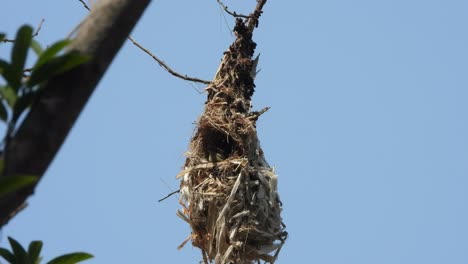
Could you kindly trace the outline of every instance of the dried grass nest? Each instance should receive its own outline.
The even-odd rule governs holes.
[[[234,29],[237,38],[225,53],[214,79],[207,88],[208,96],[204,111],[198,122],[196,132],[191,140],[184,169],[176,176],[181,179],[180,202],[183,208],[176,214],[191,225],[192,233],[180,247],[191,239],[193,245],[201,249],[204,262],[220,264],[235,263],[258,263],[262,260],[267,263],[274,263],[287,237],[287,232],[280,216],[282,205],[277,192],[277,176],[265,159],[257,137],[256,122],[259,116],[266,110],[258,112],[251,111],[251,97],[254,91],[255,66],[252,57],[256,45],[252,40],[252,35],[239,18]]]

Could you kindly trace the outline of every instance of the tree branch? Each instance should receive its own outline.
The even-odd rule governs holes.
[[[43,19],[45,18],[42,18],[36,30],[33,34],[32,36],[33,38],[37,36],[39,33],[45,20]],[[8,43],[6,42],[13,43],[15,42],[15,39],[4,39],[0,41],[6,43]]]
[[[85,8],[89,11],[91,11],[89,7],[87,5],[83,0],[79,0],[79,2],[81,2],[83,4],[84,8]]]
[[[203,80],[198,78],[190,77],[186,75],[182,75],[182,74],[176,72],[172,69],[163,61],[157,57],[147,49],[142,46],[131,37],[127,38],[136,46],[151,57],[156,61],[157,61],[159,65],[172,75],[181,79],[189,81],[202,83],[207,84],[211,84],[211,81]]]
[[[158,202],[161,202],[173,195],[180,192],[180,188],[179,190],[174,191],[170,193],[161,199],[158,200]]]
[[[232,16],[238,18],[236,17],[243,18],[250,18],[250,16],[239,14],[238,14],[235,12],[231,12],[225,4],[224,6],[224,4],[221,0],[217,0],[217,1],[222,8],[223,8],[225,12]]]
[[[188,75],[183,75],[175,71],[171,68],[163,61],[146,48],[144,47],[135,40],[130,36],[126,38],[131,41],[134,45],[154,59],[159,65],[172,75],[176,77],[180,78],[184,80],[206,84],[210,84],[211,82],[209,81],[187,76]],[[82,3],[84,7],[88,10],[91,10],[83,0],[77,0]]]
[[[136,23],[151,0],[100,0],[87,17],[70,47],[72,51],[92,57],[89,62],[53,78],[48,81],[42,93],[33,104],[30,111],[7,147],[5,176],[18,175],[36,175],[41,178],[55,156],[95,88]],[[6,224],[11,218],[13,213],[24,204],[26,199],[34,192],[35,185],[21,189],[13,193],[0,197],[0,227]]]
[[[43,17],[38,25],[37,29],[36,30],[32,36],[33,37],[37,36],[39,33],[45,20]]]

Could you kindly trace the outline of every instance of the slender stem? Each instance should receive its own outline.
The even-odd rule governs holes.
[[[206,84],[211,84],[211,82],[209,81],[187,76],[188,75],[183,75],[175,71],[171,68],[163,61],[156,56],[147,49],[137,42],[131,37],[127,38],[136,46],[151,57],[156,61],[157,61],[159,65],[172,75],[176,77],[180,78],[184,80]]]
[[[137,47],[151,57],[163,68],[172,75],[176,77],[180,78],[184,80],[206,84],[210,84],[211,82],[206,80],[198,79],[200,78],[191,77],[179,73],[175,71],[171,68],[163,61],[146,48],[144,47],[131,37],[129,35],[127,38]],[[88,10],[90,10],[89,6],[82,0],[77,0],[82,3],[84,7]]]
[[[238,14],[235,12],[230,11],[226,5],[224,5],[224,4],[221,0],[217,0],[217,1],[222,8],[223,8],[225,12],[234,17],[246,18],[250,18],[250,16],[239,14]]]

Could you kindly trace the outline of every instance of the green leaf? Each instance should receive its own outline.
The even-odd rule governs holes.
[[[15,263],[15,257],[8,249],[4,248],[0,248],[0,256],[4,258],[4,259],[10,263]]]
[[[43,243],[42,241],[33,241],[29,244],[28,251],[29,257],[32,263],[34,264],[39,263],[40,257],[40,253],[42,249]]]
[[[84,63],[89,60],[89,56],[86,56],[73,52],[60,56],[52,59],[36,68],[34,68],[27,82],[27,86],[32,87],[45,81],[56,75],[60,74]]]
[[[90,254],[82,252],[75,252],[77,253],[72,253],[60,256],[48,262],[47,264],[73,264],[89,259],[94,257]]]
[[[39,67],[50,60],[61,51],[68,45],[71,43],[71,40],[65,39],[67,40],[62,40],[57,42],[53,44],[48,48],[44,51],[42,53],[38,59],[34,67],[35,68]]]
[[[10,108],[12,108],[16,102],[17,98],[17,96],[14,90],[10,86],[6,85],[7,86],[0,86],[0,98],[6,100],[7,103]]]
[[[14,239],[10,237],[8,237],[9,242],[13,251],[13,253],[15,257],[15,264],[30,264],[29,256],[28,255],[23,247]]]
[[[3,195],[13,192],[25,187],[33,184],[37,182],[38,180],[38,176],[30,175],[16,175],[12,176],[0,177],[0,196]]]
[[[41,55],[44,51],[41,45],[34,39],[32,39],[31,43],[31,47],[36,54],[37,56],[41,56]]]
[[[22,77],[25,64],[29,47],[30,47],[32,38],[33,30],[31,26],[24,25],[19,29],[17,33],[12,51],[11,58],[11,69],[10,67],[11,75],[11,81],[10,85],[16,90],[18,90],[21,84]]]

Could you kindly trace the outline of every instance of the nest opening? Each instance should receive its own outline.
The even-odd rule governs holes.
[[[200,145],[200,149],[204,158],[210,162],[219,162],[224,160],[228,157],[232,156],[239,153],[235,153],[235,149],[239,150],[233,138],[218,130],[212,128],[205,130],[201,139]]]

